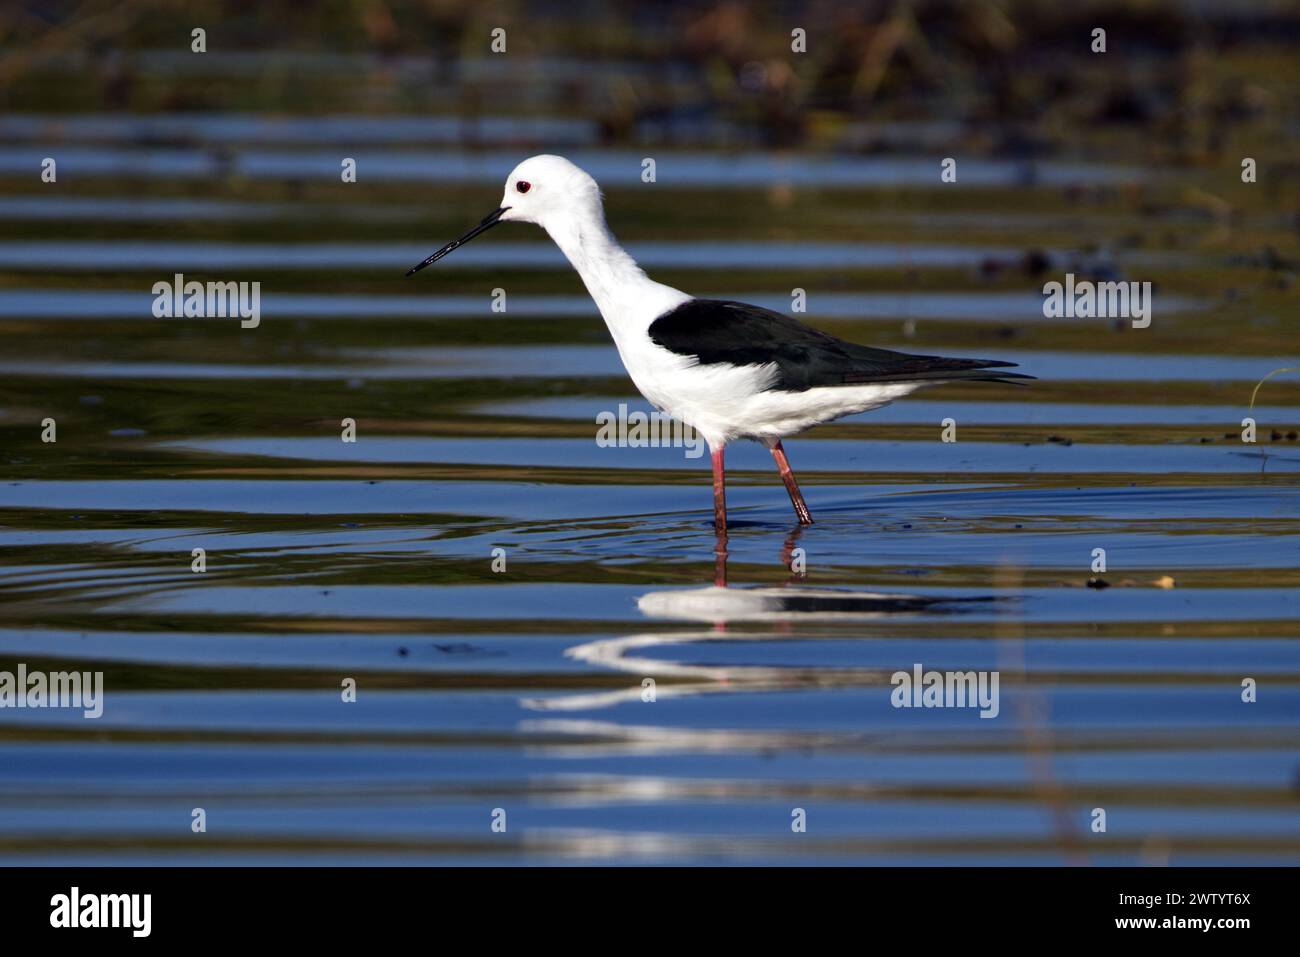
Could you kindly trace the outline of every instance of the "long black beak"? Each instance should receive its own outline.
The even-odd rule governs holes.
[[[449,243],[424,260],[407,271],[406,276],[410,276],[430,265],[447,255],[460,246],[496,225],[502,216],[510,207],[502,207],[493,211],[478,224],[459,238]]]

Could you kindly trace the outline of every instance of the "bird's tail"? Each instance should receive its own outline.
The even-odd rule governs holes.
[[[886,367],[862,372],[850,372],[845,375],[846,384],[871,382],[940,381],[984,381],[1019,384],[1037,377],[1020,373],[1001,371],[1007,368],[1016,367],[1016,363],[997,360],[967,359],[930,356],[906,356],[906,360]]]

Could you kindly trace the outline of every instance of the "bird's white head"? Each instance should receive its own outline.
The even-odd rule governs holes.
[[[531,157],[518,164],[507,179],[501,205],[461,237],[449,243],[407,272],[408,276],[430,265],[500,222],[523,222],[537,224],[548,230],[562,219],[576,217],[583,220],[603,221],[602,199],[598,185],[590,175],[564,157],[543,154]]]
[[[503,209],[502,220],[534,223],[546,227],[547,221],[561,215],[602,213],[600,188],[589,174],[565,158],[556,155],[542,154],[525,160],[515,167],[507,179],[501,205]]]

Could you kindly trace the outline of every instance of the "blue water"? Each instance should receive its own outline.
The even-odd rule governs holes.
[[[87,720],[79,709],[0,708],[0,863],[196,863],[1289,864],[1300,850],[1300,633],[1300,407],[1293,373],[1267,374],[1300,364],[1289,330],[1284,269],[1232,263],[1289,228],[1282,208],[1235,214],[1227,234],[1211,234],[1194,171],[1093,162],[963,157],[960,182],[991,191],[982,201],[922,202],[952,124],[850,122],[836,135],[865,149],[884,139],[898,154],[659,151],[658,183],[640,183],[641,150],[598,150],[592,120],[483,118],[474,152],[451,117],[193,115],[0,116],[0,358],[0,667],[103,672],[103,717]],[[427,235],[426,187],[486,213],[517,158],[561,143],[570,146],[613,196],[646,188],[682,224],[714,193],[768,202],[789,238],[758,242],[718,221],[670,240],[658,225],[627,221],[629,245],[649,269],[735,271],[735,282],[690,290],[790,310],[763,273],[807,269],[807,320],[849,337],[911,351],[1005,358],[1039,379],[1026,387],[943,387],[787,442],[817,524],[800,530],[766,450],[747,442],[728,449],[730,531],[719,563],[705,460],[680,448],[598,447],[596,413],[641,408],[592,303],[537,231],[501,232],[456,254],[461,271],[401,274],[448,237]],[[1027,250],[1050,250],[1052,271],[1094,261],[1158,285],[1151,329],[1042,317],[1041,278],[974,275],[989,259],[1016,267]],[[292,271],[296,285],[264,290],[262,324],[152,318],[153,282],[208,271]],[[894,678],[917,669],[998,675],[997,709],[895,707]],[[850,242],[834,208],[804,220],[806,191],[827,187],[873,211]],[[151,69],[259,75],[260,58],[215,51],[210,62],[159,54]],[[715,136],[724,119],[639,118],[638,129]],[[529,274],[503,316],[490,311],[496,270]],[[548,81],[582,75],[589,63],[540,59],[528,67]],[[284,61],[325,76],[356,63],[299,52]],[[361,180],[332,200],[341,149],[358,158]],[[60,156],[59,192],[30,175],[53,149]],[[524,68],[466,61],[467,75]],[[1239,439],[1245,415],[1261,424],[1257,443]],[[58,442],[39,441],[45,417],[57,419]],[[358,442],[340,441],[342,419],[356,419]],[[207,834],[190,831],[193,809],[207,811]],[[1096,807],[1107,810],[1107,832],[1090,830]],[[432,66],[394,58],[414,78]]]

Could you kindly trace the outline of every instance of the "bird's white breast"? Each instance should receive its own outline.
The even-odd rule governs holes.
[[[699,364],[695,357],[670,352],[643,335],[639,344],[620,353],[629,374],[639,391],[655,406],[698,430],[714,449],[738,438],[776,439],[794,435],[820,423],[882,406],[915,390],[921,383],[884,383],[831,387],[819,387],[797,392],[770,389],[779,374],[775,364],[737,366],[723,363]]]

